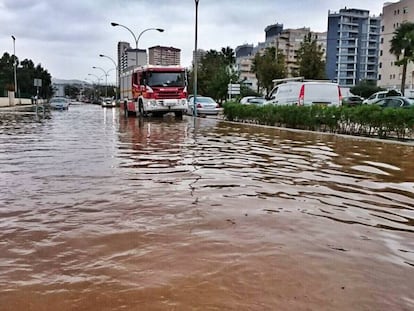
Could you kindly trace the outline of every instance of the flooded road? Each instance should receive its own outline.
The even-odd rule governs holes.
[[[119,116],[118,110],[89,105],[70,106],[69,111],[53,111],[50,118],[38,121],[34,115],[0,114],[0,310],[414,310],[414,146],[370,140],[282,130],[229,123],[212,119],[185,119],[143,120]]]

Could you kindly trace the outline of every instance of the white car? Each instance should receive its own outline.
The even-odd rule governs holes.
[[[112,98],[104,98],[102,101],[101,106],[104,107],[108,108],[112,108],[117,106],[116,100]]]
[[[386,97],[387,97],[387,95],[388,91],[380,91],[373,94],[369,97],[367,99],[363,100],[362,104],[372,104]],[[398,93],[396,95],[400,96],[402,95],[399,91],[395,91]]]
[[[49,102],[50,107],[51,109],[66,110],[69,108],[70,101],[68,98],[62,97],[52,97]]]
[[[219,104],[210,97],[200,96],[196,96],[196,109],[197,115],[218,115],[222,108],[220,108]],[[192,115],[193,115],[194,111],[194,97],[191,97],[188,103],[188,105],[187,114]]]
[[[247,105],[253,104],[257,105],[261,105],[267,100],[263,97],[251,96],[246,96],[248,97],[244,97],[240,100],[240,104]]]

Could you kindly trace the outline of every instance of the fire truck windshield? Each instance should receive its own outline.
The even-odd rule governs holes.
[[[169,86],[176,87],[184,87],[185,85],[185,76],[184,72],[150,72],[148,76],[147,83],[148,86],[155,87]]]

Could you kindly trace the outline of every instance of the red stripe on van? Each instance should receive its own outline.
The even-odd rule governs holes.
[[[305,86],[303,83],[300,90],[298,105],[301,106],[305,105],[304,104],[304,100]]]

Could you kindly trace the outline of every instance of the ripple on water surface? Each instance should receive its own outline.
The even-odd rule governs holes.
[[[186,117],[182,120],[125,118],[116,110],[90,105],[70,106],[69,111],[54,111],[44,119],[29,115],[2,114],[0,125],[0,260],[0,303],[26,309],[29,300],[34,309],[53,309],[63,303],[69,309],[130,309],[139,306],[145,309],[283,309],[289,306],[299,310],[327,308],[343,311],[359,304],[363,309],[403,310],[413,306],[414,297],[409,289],[413,287],[414,249],[413,245],[414,181],[413,146],[234,124],[208,118],[195,120]]]

